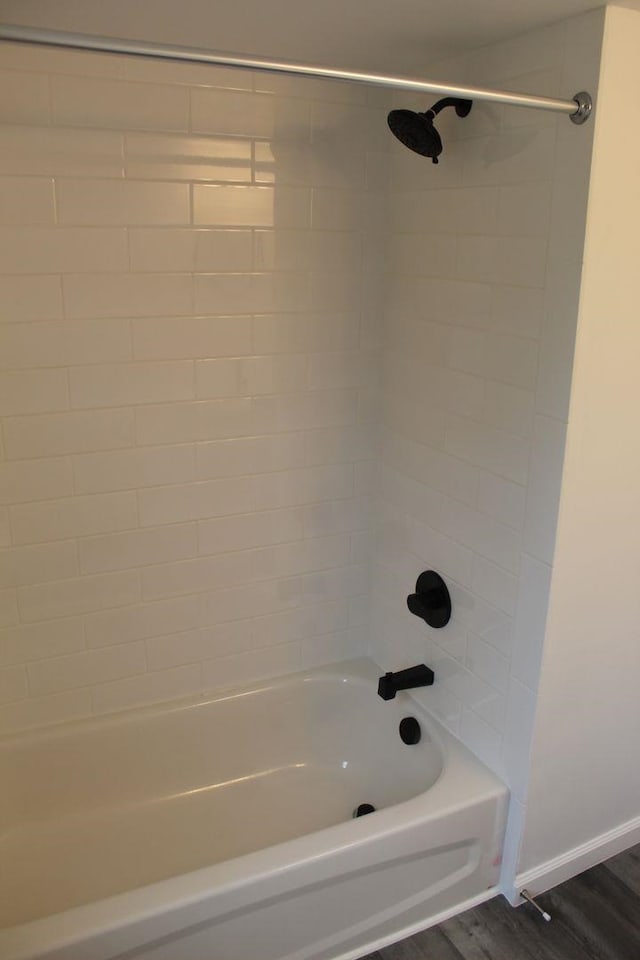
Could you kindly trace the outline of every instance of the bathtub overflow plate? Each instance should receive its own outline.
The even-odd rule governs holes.
[[[399,733],[402,740],[405,744],[412,745],[419,743],[422,735],[419,722],[413,717],[406,717],[399,723]]]

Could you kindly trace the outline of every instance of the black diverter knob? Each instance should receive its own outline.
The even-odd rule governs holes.
[[[444,627],[449,621],[451,616],[451,601],[449,591],[442,577],[436,571],[424,571],[418,578],[416,585],[416,592],[407,596],[407,606],[411,613],[423,619],[430,626],[434,628]]]

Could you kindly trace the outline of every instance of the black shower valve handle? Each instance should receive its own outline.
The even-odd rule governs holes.
[[[444,627],[449,621],[451,616],[451,601],[449,592],[445,582],[439,574],[434,571],[424,571],[418,578],[416,585],[416,592],[411,594],[407,598],[407,605],[410,612],[424,620],[430,626],[434,628]]]
[[[435,606],[440,606],[440,592],[435,590],[431,590],[424,593],[417,593],[410,594],[407,598],[407,606],[411,613],[423,619],[427,618],[430,609]]]

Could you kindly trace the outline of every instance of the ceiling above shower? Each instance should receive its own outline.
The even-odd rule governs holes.
[[[404,74],[424,74],[432,63],[460,52],[521,33],[602,5],[592,0],[454,0],[329,0],[141,0],[0,0],[0,22],[53,29],[115,36],[321,64],[326,66]]]

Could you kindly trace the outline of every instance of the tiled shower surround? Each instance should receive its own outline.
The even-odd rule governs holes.
[[[2,306],[0,396],[3,436],[0,527],[6,549],[1,556],[0,727],[10,730],[192,693],[370,652],[385,670],[425,661],[437,671],[428,704],[453,731],[506,779],[522,800],[552,560],[569,392],[592,133],[553,115],[476,103],[469,118],[438,117],[446,148],[437,167],[394,144],[384,119],[389,106],[427,108],[420,96],[393,96],[365,87],[14,46],[3,48],[0,159]],[[596,87],[602,18],[599,12],[559,25],[428,70],[436,77],[561,96]],[[407,613],[405,599],[422,569],[439,569],[451,587],[455,614],[449,627],[435,633]]]
[[[574,344],[593,127],[578,127],[560,115],[477,102],[467,119],[458,119],[451,110],[437,117],[446,148],[437,167],[399,147],[392,155],[390,232],[391,271],[382,355],[381,446],[379,532],[375,561],[373,636],[378,659],[389,653],[387,637],[403,637],[398,655],[409,662],[428,647],[441,685],[429,697],[442,719],[493,766],[500,768],[504,730],[518,728],[521,710],[531,712],[537,681],[554,544]],[[602,14],[598,11],[443,64],[437,73],[455,80],[557,96],[597,86]],[[453,620],[443,631],[428,631],[417,619],[400,631],[404,615],[400,602],[420,565],[433,564],[452,584]],[[409,106],[416,98],[406,95],[398,105]]]
[[[552,570],[576,328],[593,132],[554,114],[476,103],[467,119],[459,119],[449,110],[437,117],[445,148],[439,165],[424,164],[407,150],[394,149],[390,176],[389,285],[383,337],[380,462],[377,540],[373,555],[371,642],[375,658],[388,669],[427,659],[440,682],[424,696],[431,710],[509,784],[512,794],[505,857],[505,878],[514,870],[525,809],[530,748]],[[602,10],[473,53],[432,71],[453,81],[567,97],[585,88],[596,95],[603,24]],[[419,571],[432,566],[444,575],[452,591],[453,619],[445,629],[431,630],[403,611],[404,598]],[[394,105],[415,107],[416,97],[394,97]]]
[[[384,196],[379,189],[386,129],[363,87],[287,80],[248,72],[2,45],[0,153],[1,407],[0,516],[0,729],[10,730],[189,694],[361,654],[366,648],[370,497],[377,381],[378,252]]]

